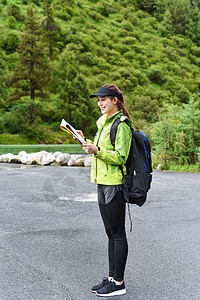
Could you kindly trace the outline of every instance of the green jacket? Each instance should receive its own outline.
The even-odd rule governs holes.
[[[116,118],[122,114],[122,111],[119,111],[109,118],[105,115],[103,115],[98,119],[97,124],[98,130],[95,136],[94,141],[94,145],[98,146],[100,149],[97,154],[93,154],[92,156],[91,177],[91,181],[98,184],[109,185],[117,185],[122,184],[122,174],[119,168],[119,164],[123,166],[124,175],[126,171],[125,163],[128,157],[129,152],[131,143],[131,130],[129,126],[125,122],[121,122],[118,127],[115,144],[115,151],[112,145],[110,139],[110,131],[112,124]],[[127,117],[121,115],[121,121],[125,120]]]

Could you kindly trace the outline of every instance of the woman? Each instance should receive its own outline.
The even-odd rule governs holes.
[[[98,105],[103,115],[98,119],[97,124],[98,130],[93,143],[87,141],[83,146],[86,153],[93,154],[91,172],[91,181],[97,183],[98,187],[98,199],[100,211],[108,238],[108,248],[109,270],[108,277],[104,278],[102,282],[92,288],[92,292],[94,292],[99,296],[109,296],[122,295],[126,293],[124,281],[124,273],[128,251],[128,247],[125,229],[125,204],[122,187],[122,174],[119,168],[121,164],[125,175],[126,171],[125,163],[128,157],[131,141],[131,129],[125,122],[121,122],[118,127],[115,143],[115,150],[110,141],[110,131],[113,121],[120,116],[122,121],[130,116],[125,106],[123,94],[118,87],[112,84],[106,84],[99,88],[98,92],[89,97],[98,97]]]

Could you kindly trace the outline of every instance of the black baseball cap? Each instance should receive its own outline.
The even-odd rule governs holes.
[[[123,100],[121,95],[115,91],[111,89],[104,87],[100,87],[97,92],[98,93],[95,93],[91,95],[90,94],[90,98],[101,96],[111,96],[116,97],[121,101]]]

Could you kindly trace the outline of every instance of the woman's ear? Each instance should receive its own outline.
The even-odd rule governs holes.
[[[116,97],[113,98],[113,102],[115,105],[118,101],[118,98]]]

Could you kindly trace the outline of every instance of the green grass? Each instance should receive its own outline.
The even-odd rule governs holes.
[[[9,145],[13,144],[14,145],[18,145],[22,144],[20,145],[27,144],[35,144],[35,142],[22,135],[17,134],[3,133],[1,134],[0,135],[0,144]]]
[[[21,151],[25,151],[28,153],[38,152],[44,150],[50,152],[55,152],[59,151],[63,153],[85,153],[81,146],[79,144],[63,145],[50,145],[52,144],[46,145],[42,145],[44,144],[38,145],[2,145],[1,143],[0,148],[0,154],[4,154],[8,153],[17,154]]]
[[[171,165],[168,170],[170,171],[185,172],[200,172],[200,167],[197,163],[196,165]]]
[[[33,138],[29,138],[24,135],[20,134],[1,133],[0,136],[0,145],[27,145],[40,144],[40,140],[36,137],[35,139]],[[60,130],[60,132],[58,132],[50,131],[48,137],[42,140],[42,143],[45,144],[73,144],[77,143],[72,139],[71,135],[67,134],[64,132]]]

